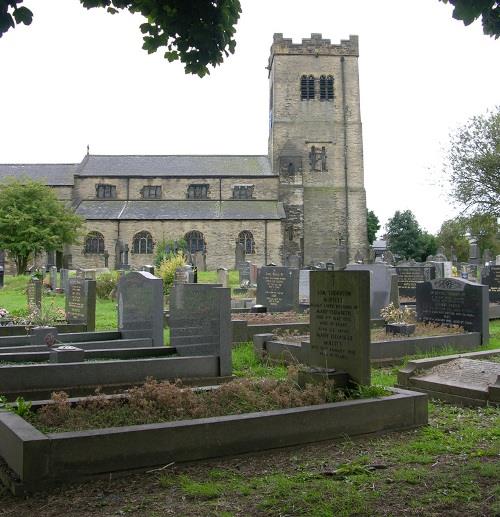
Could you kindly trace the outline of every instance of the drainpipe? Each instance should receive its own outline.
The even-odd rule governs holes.
[[[264,264],[265,266],[268,262],[268,222],[266,219],[264,222]]]
[[[345,194],[345,216],[346,220],[345,235],[345,243],[347,255],[347,260],[349,263],[349,204],[348,181],[348,155],[347,132],[347,105],[346,98],[345,75],[345,60],[344,56],[341,56],[341,74],[343,115],[344,137],[344,172]]]

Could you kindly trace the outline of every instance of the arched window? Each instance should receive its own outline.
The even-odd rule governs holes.
[[[105,249],[104,244],[104,237],[101,233],[97,232],[90,232],[85,239],[85,245],[84,252],[94,254],[103,254]]]
[[[243,245],[245,252],[245,254],[254,254],[255,252],[255,244],[253,236],[251,232],[246,230],[241,232],[240,233],[238,237],[238,242]]]
[[[315,81],[314,76],[310,75],[309,76],[303,75],[301,78],[301,100],[309,100],[315,98]]]
[[[334,86],[334,81],[333,76],[329,75],[330,76],[320,76],[320,100],[333,100]]]
[[[193,254],[198,251],[204,252],[206,247],[203,234],[198,231],[192,231],[185,234],[185,239],[187,243],[187,248],[190,253]]]
[[[150,233],[146,231],[143,231],[136,234],[133,239],[133,253],[138,254],[153,254],[153,241],[152,237]]]

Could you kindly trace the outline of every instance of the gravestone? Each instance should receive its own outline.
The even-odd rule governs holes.
[[[372,264],[348,264],[346,267],[346,271],[370,271],[370,314],[372,319],[381,319],[380,310],[388,306],[391,301],[391,287],[392,277],[396,274],[393,268],[384,263],[376,263]]]
[[[327,271],[334,271],[335,269],[335,263],[331,262],[326,262],[325,265]]]
[[[87,326],[87,331],[95,331],[96,288],[96,281],[79,278],[69,278],[67,285],[65,310],[66,314],[66,320],[71,324],[83,324]]]
[[[416,288],[417,282],[429,281],[435,279],[435,268],[431,266],[422,264],[418,265],[415,261],[405,263],[401,263],[396,266],[396,271],[398,275],[398,284],[400,296],[415,297],[416,295]]]
[[[4,284],[4,266],[2,265],[0,265],[0,288],[3,288]]]
[[[217,271],[217,283],[221,285],[223,286],[221,287],[227,288],[229,283],[228,276],[228,270],[225,268],[218,268]]]
[[[191,283],[195,283],[195,277],[193,267],[190,265],[187,265],[176,268],[174,276],[174,284]]]
[[[299,307],[299,270],[294,268],[271,266],[263,266],[259,271],[257,285],[257,293],[256,304],[266,306],[268,312],[278,312],[297,311]]]
[[[64,268],[61,268],[60,273],[60,285],[64,292],[66,293],[67,289],[67,285],[69,277],[69,270]]]
[[[370,385],[370,273],[364,269],[354,271],[310,271],[310,355],[308,364],[322,368],[333,368],[347,372],[353,381],[362,385]]]
[[[250,266],[250,285],[252,286],[256,286],[257,283],[258,269],[257,265],[253,263],[251,263]]]
[[[170,310],[169,321],[171,346],[175,347],[178,355],[183,356],[215,355],[219,357],[219,376],[230,376],[232,372],[231,356],[232,338],[230,289],[216,284],[178,284],[173,287],[170,294]]]
[[[495,260],[495,264],[498,265],[500,265],[500,255],[497,255]]]
[[[482,262],[482,263],[486,265],[493,261],[493,257],[490,249],[485,249],[483,253]]]
[[[384,261],[386,263],[392,266],[395,264],[395,259],[393,253],[390,251],[388,250],[383,253]]]
[[[196,251],[192,256],[193,265],[197,270],[202,271],[206,271],[206,254],[201,251]]]
[[[118,309],[118,330],[122,333],[122,337],[126,339],[143,338],[152,338],[152,344],[156,347],[163,346],[163,280],[148,273],[142,272],[131,272],[119,279],[117,287]]]
[[[238,241],[236,241],[235,250],[235,270],[239,270],[239,265],[245,261],[245,249],[243,245]]]
[[[154,266],[152,265],[144,265],[142,268],[142,270],[151,274],[154,275]]]
[[[299,303],[304,304],[310,304],[310,269],[301,269],[299,272]]]
[[[55,266],[50,266],[50,289],[53,291],[55,291],[57,287],[57,267]]]
[[[417,320],[426,323],[437,323],[443,325],[461,325],[466,332],[480,332],[482,344],[488,344],[489,316],[488,312],[489,306],[487,286],[476,284],[468,280],[449,278],[443,278],[417,284],[416,303],[416,312]]]
[[[301,267],[300,266],[300,258],[297,254],[293,254],[288,256],[287,263],[288,267],[297,268]]]
[[[250,274],[251,262],[249,261],[244,261],[239,264],[238,270],[239,272],[239,282],[240,286],[246,285],[251,283],[250,280]]]
[[[478,244],[474,243],[471,243],[469,247],[469,258],[468,262],[471,264],[479,264],[481,260],[480,257],[480,252]]]
[[[26,288],[28,308],[36,308],[41,311],[42,297],[42,281],[38,279],[31,279],[28,283]]]
[[[364,262],[364,257],[362,253],[358,250],[355,255],[354,258],[354,262],[359,264]]]
[[[444,276],[446,278],[450,278],[453,276],[453,272],[452,267],[453,269],[453,263],[450,261],[445,261],[441,264],[443,264]]]
[[[500,303],[500,265],[492,265],[484,271],[485,275],[484,275],[482,280],[483,284],[487,285],[489,294],[489,301],[493,303]]]

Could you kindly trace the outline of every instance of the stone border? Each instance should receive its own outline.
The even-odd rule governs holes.
[[[15,495],[41,490],[60,482],[71,482],[102,474],[151,467],[168,463],[198,460],[297,445],[342,437],[407,429],[427,424],[428,418],[427,395],[399,389],[393,389],[393,394],[386,397],[356,400],[281,410],[145,425],[140,425],[76,432],[43,434],[14,413],[0,410],[0,454],[8,466],[10,472],[3,472],[2,479]]]
[[[483,351],[421,359],[411,361],[403,368],[398,371],[397,378],[397,386],[406,389],[412,389],[427,394],[431,397],[451,403],[472,406],[483,406],[489,403],[496,405],[500,405],[500,377],[499,375],[496,384],[490,386],[487,392],[480,392],[471,388],[463,388],[460,395],[457,390],[451,390],[455,392],[440,391],[434,388],[434,384],[419,385],[417,377],[413,377],[414,375],[438,365],[460,358],[475,359],[483,359],[500,354],[500,349],[494,349]],[[446,389],[446,384],[442,386]]]
[[[272,323],[254,324],[250,324],[245,320],[232,320],[233,338],[233,345],[239,343],[252,341],[254,335],[270,333],[280,330],[287,330],[303,332],[309,332],[309,322]]]
[[[27,326],[21,325],[14,325],[10,326],[0,326],[0,337],[14,336],[18,336],[27,335]],[[83,324],[61,324],[59,325],[55,325],[59,333],[78,333],[87,331],[87,326]]]
[[[388,365],[401,360],[408,356],[439,350],[449,346],[461,350],[467,350],[481,346],[481,336],[478,332],[462,334],[451,334],[442,336],[426,337],[419,337],[407,339],[373,342],[370,346],[370,356],[372,364],[381,365]],[[255,334],[253,340],[256,356],[289,362],[296,362],[306,364],[310,344],[307,340],[300,343],[290,343],[276,340],[272,333]]]
[[[489,320],[493,320],[500,319],[500,304],[491,304],[490,302],[489,311]]]

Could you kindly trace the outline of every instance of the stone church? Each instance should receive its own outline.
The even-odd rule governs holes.
[[[287,264],[292,256],[302,264],[331,261],[341,268],[358,253],[367,253],[366,204],[363,175],[362,127],[360,113],[358,67],[358,37],[353,36],[336,44],[316,33],[298,43],[275,33],[267,67],[269,78],[269,154],[260,156],[218,155],[166,155],[160,156],[87,154],[79,164],[0,164],[0,177],[29,177],[46,183],[86,221],[81,242],[49,255],[47,261],[76,268],[118,267],[127,251],[129,266],[138,268],[152,262],[155,245],[163,240],[185,238],[191,253],[200,252],[209,270],[221,267],[234,268],[236,246],[241,243],[248,259],[259,265],[270,263]]]

